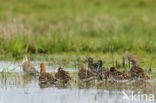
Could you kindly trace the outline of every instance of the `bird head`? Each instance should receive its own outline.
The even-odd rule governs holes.
[[[58,72],[62,70],[64,68],[60,67],[58,68]]]
[[[88,60],[88,62],[93,63],[93,58],[89,57]]]
[[[110,70],[110,72],[115,72],[116,70],[116,68],[115,67],[111,67]]]
[[[103,64],[102,60],[99,60],[98,63],[99,67],[102,67]]]
[[[79,69],[84,69],[84,64],[81,62],[77,64]]]
[[[29,60],[28,59],[27,55],[24,54],[23,56],[23,60],[25,61]]]
[[[43,63],[41,63],[40,68],[41,68],[40,73],[46,72],[45,71],[45,64]]]

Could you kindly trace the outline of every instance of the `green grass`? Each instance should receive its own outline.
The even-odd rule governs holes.
[[[111,51],[112,47],[113,47],[114,52],[118,52],[120,53],[126,50],[136,52],[141,51],[149,53],[153,53],[156,52],[156,13],[155,0],[117,0],[119,1],[113,0],[55,0],[4,0],[0,0],[0,54],[10,54],[15,56],[24,54],[25,53],[42,53],[49,54],[67,52],[84,53],[88,52],[93,53],[105,53]]]

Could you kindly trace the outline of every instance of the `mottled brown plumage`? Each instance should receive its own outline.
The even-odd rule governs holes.
[[[67,83],[71,78],[69,72],[68,72],[64,70],[60,67],[59,66],[58,71],[55,75],[55,78],[58,80],[60,80],[64,82],[65,83]]]
[[[79,63],[79,66],[78,64],[80,71],[79,69],[78,75],[81,80],[88,79],[93,79],[95,76],[95,74],[88,70],[84,69],[84,67],[83,63]]]
[[[137,57],[131,54],[127,51],[124,53],[123,61],[123,65],[125,65],[125,60],[128,60],[130,64],[130,62],[133,63],[131,62],[138,63],[143,63],[143,61],[142,61],[137,58],[135,58]]]
[[[110,71],[103,69],[105,70],[102,70],[98,71],[97,75],[97,79],[100,80],[106,80],[110,78]]]
[[[131,77],[135,79],[146,79],[144,80],[150,79],[150,78],[143,69],[137,66],[135,65],[137,64],[133,64],[133,66],[130,71]]]
[[[132,80],[132,78],[126,74],[119,71],[114,67],[111,67],[110,70],[110,75],[113,80]]]
[[[98,80],[102,80],[106,79],[106,80],[110,77],[110,73],[109,72],[106,68],[102,67],[103,63],[102,60],[99,60],[98,62],[97,75],[96,75]]]
[[[25,54],[23,57],[23,62],[22,67],[24,72],[27,73],[34,74],[32,73],[37,73],[37,72],[33,64],[29,61],[28,60],[27,56]]]
[[[93,58],[89,57],[88,60],[88,69],[92,71],[90,72],[96,73],[97,72],[98,64],[99,63],[94,63]]]
[[[56,82],[56,80],[53,76],[52,74],[48,73],[46,73],[45,68],[45,64],[43,63],[41,63],[40,68],[41,66],[40,76],[39,77],[39,81],[42,83],[52,83]]]

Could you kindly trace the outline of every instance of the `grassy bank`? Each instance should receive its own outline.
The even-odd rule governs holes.
[[[65,52],[75,52],[79,53],[86,52],[110,52],[113,47],[114,52],[122,52],[126,50],[138,52],[138,51],[149,52],[156,52],[156,6],[155,8],[156,0],[139,0],[135,1],[127,0],[88,0],[56,0],[10,0],[4,1],[0,0],[0,54],[8,54],[19,55],[25,53],[48,53],[46,54]]]

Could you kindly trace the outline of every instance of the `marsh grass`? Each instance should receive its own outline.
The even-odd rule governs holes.
[[[4,67],[1,73],[0,71],[0,78],[2,78],[0,82],[3,84],[5,84],[6,87],[7,80],[9,76],[11,76],[15,69],[14,67],[12,70],[8,70],[8,68],[9,66],[5,68]]]
[[[16,68],[14,68],[10,70],[8,70],[8,68],[9,66],[5,68],[4,67],[1,73],[3,79],[4,78],[5,79],[14,72]]]
[[[135,51],[142,51],[150,53],[154,53],[156,50],[156,40],[155,36],[156,28],[156,17],[155,13],[152,13],[156,10],[154,0],[150,1],[144,0],[133,1],[125,0],[120,0],[117,2],[113,0],[108,1],[94,0],[89,1],[85,0],[76,1],[74,0],[68,0],[68,3],[64,0],[58,1],[45,0],[44,2],[41,0],[28,1],[22,0],[19,1],[15,0],[11,0],[7,1],[0,1],[0,51],[1,54],[10,54],[16,57],[25,53],[44,53],[49,54],[67,52],[74,52],[81,53],[88,52],[93,53],[104,52],[102,53],[110,52],[113,46],[114,52],[123,52],[124,50]]]

